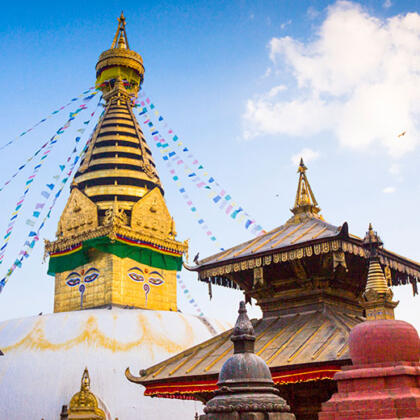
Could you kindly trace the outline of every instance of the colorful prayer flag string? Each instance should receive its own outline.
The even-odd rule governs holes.
[[[169,161],[166,161],[166,166],[168,167],[171,174],[171,178],[175,183],[177,187],[177,191],[179,192],[186,203],[191,212],[193,213],[195,218],[201,229],[205,231],[206,235],[219,249],[224,250],[214,234],[198,211],[196,206],[191,199],[186,190],[185,186],[183,186],[175,170],[176,169],[171,169],[173,164]],[[161,142],[160,134],[153,132],[154,128],[155,127],[151,128],[154,142]],[[146,114],[144,124],[148,124],[149,119]]]
[[[38,126],[52,117],[57,114],[70,105],[74,102],[78,100],[83,96],[96,89],[95,87],[90,87],[90,88],[84,91],[83,93],[76,97],[72,99],[66,104],[54,111],[46,117],[40,120],[40,121],[30,128],[26,130],[19,135],[14,138],[7,143],[0,147],[0,151],[2,150],[17,140],[21,137],[30,132]]]
[[[69,118],[65,124],[57,130],[56,134],[52,136],[47,145],[47,150],[44,151],[38,163],[34,168],[33,172],[27,179],[24,192],[16,204],[15,209],[11,215],[7,229],[3,239],[4,242],[0,248],[0,264],[2,264],[7,247],[10,240],[13,229],[20,211],[33,182],[49,155],[59,138],[71,124],[71,123],[79,113],[87,108],[86,104],[81,104],[74,112],[70,112]],[[43,191],[42,193],[44,197],[48,198],[50,193],[47,191]],[[27,223],[29,226],[33,226],[34,222],[28,219]],[[52,191],[53,184],[50,184],[46,187]],[[92,99],[94,95],[92,95],[90,99]]]
[[[16,268],[21,267],[25,259],[29,257],[36,244],[39,240],[39,233],[45,225],[46,220],[50,218],[51,212],[55,205],[57,200],[76,167],[77,163],[81,161],[88,147],[92,137],[89,135],[88,140],[80,153],[73,159],[73,157],[77,152],[77,148],[80,143],[80,137],[75,137],[75,145],[70,155],[63,164],[59,165],[59,173],[52,178],[60,177],[60,174],[65,173],[60,182],[60,187],[55,195],[47,213],[36,231],[32,230],[30,231],[24,244],[16,259],[7,272],[4,278],[0,282],[0,294],[1,292]],[[35,210],[33,216],[38,219],[39,215],[35,215],[38,211],[43,209],[45,205],[45,202],[40,202],[35,205]],[[100,105],[100,101],[99,99],[96,109],[91,113],[89,121],[83,123],[87,125],[92,119]],[[48,199],[51,194],[47,191],[43,191],[41,195]],[[65,171],[65,167],[71,162],[69,169]],[[35,219],[33,223],[32,227],[35,223]],[[92,132],[94,132],[95,127]]]
[[[192,161],[192,164],[197,168],[191,169],[180,156],[178,151],[174,150],[154,125],[149,116],[149,110],[154,112],[155,116],[162,125],[166,128],[168,127],[163,117],[157,110],[155,106],[148,97],[135,106],[142,108],[139,115],[145,116],[145,124],[149,127],[154,140],[157,135],[162,138],[155,144],[160,148],[164,160],[174,162],[178,165],[183,165],[186,174],[188,179],[195,184],[198,189],[209,189],[208,196],[214,204],[218,205],[219,209],[224,210],[224,213],[232,219],[237,221],[243,224],[244,228],[250,231],[256,235],[259,235],[265,232],[261,226],[256,223],[255,219],[250,216],[243,208],[233,201],[231,195],[226,192],[214,178],[208,174],[204,167],[194,156],[191,152],[190,148],[185,146],[180,140],[178,136],[169,128],[168,134],[172,140],[173,144],[177,146],[181,152],[186,153],[186,157]],[[202,173],[203,178],[198,174]]]
[[[178,272],[177,275],[177,279],[180,286],[184,295],[186,295],[186,297],[188,301],[193,307],[196,312],[197,312],[198,316],[203,317],[204,315],[203,311],[201,310],[196,301],[191,295],[189,290],[181,278],[180,274]]]
[[[18,168],[14,174],[0,187],[0,191],[1,191],[19,174],[27,165],[30,162],[46,147],[49,145],[49,141],[47,141],[30,157],[20,166]],[[99,92],[96,91],[91,94],[83,98],[83,101],[90,101],[93,97],[95,95]],[[74,98],[77,99],[79,98]]]

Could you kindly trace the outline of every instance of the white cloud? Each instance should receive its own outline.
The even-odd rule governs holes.
[[[385,187],[383,190],[383,193],[390,194],[395,192],[396,190],[396,188],[392,186],[387,186],[389,187]]]
[[[392,5],[392,1],[390,0],[385,0],[383,4],[383,7],[386,8],[390,8]]]
[[[371,15],[358,4],[345,1],[339,1],[327,9],[327,16],[310,42],[303,43],[290,37],[274,38],[269,42],[270,58],[275,66],[283,72],[288,70],[296,81],[297,95],[284,100],[265,94],[248,99],[244,116],[244,135],[249,138],[264,134],[280,134],[309,137],[322,132],[330,132],[343,147],[361,150],[379,146],[385,148],[389,154],[398,157],[414,149],[420,134],[420,90],[412,87],[420,85],[420,14],[410,13],[382,20]],[[396,136],[403,131],[408,133],[402,137]]]
[[[313,7],[311,5],[307,10],[307,14],[310,19],[314,19],[318,17],[320,14],[320,12]]]
[[[291,24],[292,22],[293,21],[289,19],[289,20],[281,24],[280,27],[281,29],[285,29],[286,27],[287,26]]]
[[[287,90],[287,86],[283,85],[279,85],[270,89],[269,93],[268,91],[268,96],[270,97],[274,97],[278,95],[278,93],[283,92],[281,91]]]
[[[272,68],[270,67],[268,67],[265,72],[263,76],[262,77],[262,78],[266,78],[270,76],[272,72]]]
[[[302,158],[306,164],[319,158],[320,154],[319,152],[308,148],[304,148],[299,152],[291,157],[291,160],[294,165],[297,166]]]
[[[400,165],[396,163],[394,163],[390,166],[389,170],[390,174],[395,175],[399,175],[400,173]]]

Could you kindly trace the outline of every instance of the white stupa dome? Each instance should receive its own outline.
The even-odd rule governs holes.
[[[85,366],[89,371],[92,391],[98,399],[100,408],[105,412],[108,420],[120,419],[159,420],[166,418],[176,420],[193,419],[196,405],[193,401],[164,400],[144,397],[142,387],[128,381],[124,373],[127,366],[134,373],[213,336],[229,328],[230,324],[177,312],[136,309],[113,308],[109,309],[95,309],[35,316],[0,322],[0,348],[4,354],[0,359],[0,420],[59,420],[62,405],[68,405],[72,396],[80,390],[80,382]]]

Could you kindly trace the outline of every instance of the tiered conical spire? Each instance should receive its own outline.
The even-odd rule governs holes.
[[[182,267],[182,254],[187,250],[187,244],[176,241],[175,225],[163,197],[163,189],[148,145],[133,112],[133,104],[143,80],[144,70],[141,56],[129,49],[125,25],[125,17],[121,15],[111,48],[101,54],[96,66],[97,86],[103,93],[105,108],[91,139],[89,147],[73,182],[70,196],[59,222],[56,241],[46,243],[46,250],[50,256],[48,273],[56,275],[55,312],[115,305],[164,310],[176,310],[176,272]],[[152,291],[149,284],[161,286]]]
[[[394,309],[399,302],[392,302],[393,294],[389,287],[380,263],[378,254],[378,250],[383,244],[378,234],[373,230],[371,222],[369,228],[364,239],[364,245],[369,255],[369,266],[367,280],[364,293],[363,294],[363,305],[366,311],[366,316],[368,320],[379,319],[394,319]]]
[[[157,186],[163,191],[150,150],[146,143],[144,136],[134,115],[132,107],[132,97],[136,96],[142,82],[144,72],[141,57],[133,51],[129,50],[125,24],[125,18],[122,13],[118,21],[118,27],[110,49],[101,54],[97,66],[98,87],[103,91],[106,102],[105,112],[98,124],[85,158],[75,177],[73,186],[76,186],[98,206],[100,216],[104,215],[105,211],[112,206],[114,201],[118,201],[120,207],[130,213],[132,206],[149,191]],[[107,80],[103,79],[103,73],[108,73]],[[126,80],[128,76],[133,76],[133,80]]]
[[[124,87],[119,87],[117,82],[115,95],[108,98],[104,115],[99,122],[86,156],[75,176],[75,185],[96,204],[102,214],[116,199],[124,210],[130,211],[133,205],[149,191],[158,186],[163,191],[150,150],[138,123],[133,113],[130,97],[124,91]]]
[[[294,206],[291,210],[294,215],[289,221],[293,223],[295,222],[299,222],[308,217],[315,217],[321,219],[323,218],[319,213],[321,209],[319,207],[306,175],[307,168],[304,163],[302,157],[298,169],[299,179],[298,184]]]

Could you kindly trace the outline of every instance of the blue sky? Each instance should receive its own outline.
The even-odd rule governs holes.
[[[420,1],[370,1],[364,2],[277,1],[80,2],[21,2],[5,6],[0,17],[0,35],[2,43],[0,112],[3,144],[94,83],[96,61],[100,53],[110,46],[116,27],[116,17],[124,10],[130,47],[143,55],[146,71],[144,89],[170,125],[225,189],[267,230],[283,223],[289,216],[297,182],[295,160],[302,155],[306,158],[309,178],[326,221],[338,225],[347,220],[352,233],[362,236],[371,221],[389,249],[419,261],[420,222],[417,215],[420,204],[420,183],[418,178],[420,93],[419,85],[420,29]],[[17,270],[0,296],[0,320],[52,311],[53,279],[46,275],[46,263],[42,264],[43,247],[40,243],[22,269]],[[25,221],[42,189],[71,150],[77,123],[61,139],[33,186],[15,228],[1,275],[12,262],[28,230]],[[168,205],[175,218],[180,239],[190,238],[191,254],[210,255],[218,250],[191,220],[190,212],[176,190],[159,155],[153,147],[155,159],[165,188]],[[68,118],[64,112],[4,150],[0,176],[2,182]],[[186,180],[191,197],[224,248],[251,238],[249,232],[230,220]],[[208,300],[206,287],[188,273],[183,273],[184,279],[203,311],[210,316],[220,317],[220,307],[228,307],[222,317],[234,319],[240,294],[220,288],[214,291],[213,301]],[[21,194],[28,171],[15,180],[2,194],[0,229],[4,233],[15,202]],[[401,301],[397,315],[419,326],[419,297],[413,298],[410,285],[393,290]],[[59,216],[67,198],[67,192],[60,199],[41,237],[53,240]],[[178,303],[185,312],[193,311],[182,295]]]

